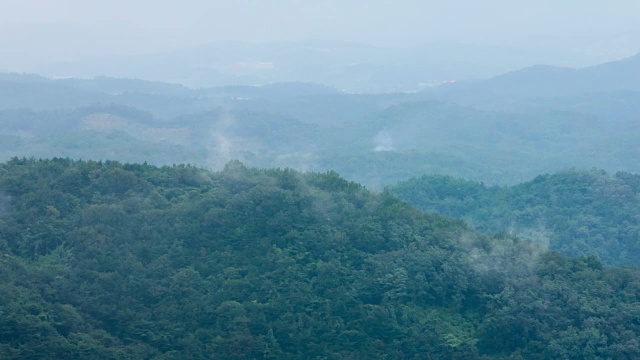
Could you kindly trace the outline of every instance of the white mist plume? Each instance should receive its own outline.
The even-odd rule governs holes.
[[[375,146],[374,151],[378,152],[381,151],[391,151],[395,150],[393,143],[393,139],[390,133],[386,130],[382,130],[375,136],[374,140]]]
[[[540,255],[544,254],[548,249],[548,238],[545,242],[540,239],[533,240],[522,236],[516,237],[512,235],[500,239],[496,238],[490,239],[482,237],[478,235],[464,235],[459,242],[468,248],[468,262],[479,274],[486,274],[492,271],[511,274],[529,274],[534,268]]]
[[[208,144],[206,147],[208,153],[206,162],[208,167],[218,170],[222,168],[226,163],[233,159],[242,160],[237,158],[235,149],[232,137],[228,135],[230,129],[236,122],[235,118],[226,109],[219,117],[211,120],[210,134]]]
[[[233,149],[232,141],[228,138],[222,133],[214,133],[213,136],[215,140],[215,144],[213,148],[216,154],[220,159],[220,157],[224,159],[224,163],[231,159],[231,156]]]

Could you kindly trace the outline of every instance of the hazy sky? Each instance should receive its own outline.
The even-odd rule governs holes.
[[[382,45],[407,46],[442,40],[475,43],[534,45],[553,40],[559,42],[577,39],[601,39],[611,35],[640,32],[640,0],[482,0],[437,0],[369,0],[365,1],[343,0],[185,0],[181,1],[145,0],[0,0],[0,69],[18,70],[49,61],[69,60],[97,55],[138,53],[190,47],[214,41],[232,40],[255,41],[272,41],[314,39],[342,40]]]

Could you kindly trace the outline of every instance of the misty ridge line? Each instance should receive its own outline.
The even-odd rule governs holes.
[[[430,46],[409,48],[388,48],[333,41],[308,41],[302,42],[267,43],[216,43],[180,52],[160,53],[134,57],[112,58],[101,61],[68,64],[55,70],[48,68],[33,69],[32,71],[56,78],[93,78],[101,76],[124,78],[139,78],[183,84],[193,88],[232,85],[249,85],[299,81],[325,84],[351,93],[373,93],[418,91],[455,80],[486,79],[517,69],[539,64],[558,64],[558,61],[533,57],[524,53],[516,56],[519,60],[510,60],[506,54],[519,52],[489,46],[437,43]],[[607,61],[601,59],[587,64],[568,66],[572,68],[583,68]],[[639,49],[613,59],[625,58],[638,52]],[[471,62],[464,59],[475,59]]]
[[[576,87],[583,86],[592,88],[604,85],[606,90],[611,86],[619,88],[631,87],[637,89],[633,85],[635,78],[630,79],[619,75],[615,68],[629,66],[639,58],[637,54],[622,59],[579,68],[532,64],[498,72],[484,78],[498,86],[509,81],[526,80],[530,74],[540,77],[532,86],[549,85],[550,76],[560,77],[552,84],[555,88],[560,84]],[[119,95],[123,92],[154,92],[160,90],[159,94],[178,94],[187,90],[196,91],[202,91],[211,86],[201,85],[194,87],[184,88],[180,86],[190,85],[174,81],[167,82],[161,79],[137,80],[146,76],[107,76],[101,74],[85,77],[63,76],[43,77],[39,75],[23,73],[4,73],[0,78],[5,80],[23,82],[44,82],[49,79],[59,83],[91,90],[92,82],[101,81],[103,86],[112,86],[110,95]],[[229,81],[217,83],[212,89],[239,86],[273,86],[277,87],[279,83],[322,83],[348,93],[355,93],[351,90],[344,89],[338,84],[331,83],[331,77],[324,76],[316,79],[301,77],[275,77],[264,77],[262,81],[244,80],[240,82]],[[456,88],[456,83],[466,79],[464,77],[448,78],[410,85],[414,88],[387,88],[385,92],[411,92],[423,90],[430,90],[441,85]],[[372,88],[368,90],[354,92],[356,93],[380,93],[380,89]],[[301,69],[314,65],[306,65],[302,62]],[[470,86],[475,85],[478,80],[469,82]],[[393,72],[389,72],[389,79],[394,78]],[[467,80],[482,78],[482,77],[468,77]],[[429,68],[429,63],[418,66]],[[349,71],[345,70],[341,75],[348,75]],[[415,77],[415,69],[407,70],[413,72]],[[353,84],[358,82],[350,80]]]
[[[157,82],[102,77],[91,80],[67,79],[52,80],[33,75],[6,74],[0,77],[0,92],[12,95],[0,98],[0,119],[5,125],[3,132],[6,137],[5,157],[24,155],[103,159],[107,157],[130,162],[149,161],[160,165],[187,162],[218,169],[233,157],[258,167],[290,167],[308,171],[336,170],[348,178],[374,188],[381,188],[394,182],[429,173],[440,173],[497,183],[518,183],[542,173],[573,166],[637,172],[632,149],[637,146],[635,116],[640,81],[633,82],[640,56],[578,70],[570,70],[538,66],[504,74],[487,80],[450,83],[422,91],[381,94],[350,94],[326,86],[300,82],[252,86],[230,86],[194,89]],[[95,139],[92,150],[82,143],[83,133]],[[45,129],[63,137],[45,138]]]

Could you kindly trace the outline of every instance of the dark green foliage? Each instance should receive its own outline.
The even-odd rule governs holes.
[[[0,166],[0,357],[4,359],[103,359],[296,359],[429,358],[438,359],[541,358],[637,358],[640,349],[634,341],[640,334],[638,298],[640,291],[640,273],[632,268],[607,269],[595,258],[570,259],[555,253],[546,253],[532,243],[509,235],[489,237],[471,231],[462,221],[423,213],[410,207],[386,191],[374,195],[358,184],[341,179],[336,172],[303,174],[289,169],[255,170],[233,160],[219,174],[184,165],[161,168],[112,162],[87,162],[64,159],[40,160],[14,158]]]
[[[596,255],[607,265],[631,264],[640,267],[640,176],[622,172],[611,176],[599,170],[586,171],[568,170],[552,175],[537,176],[534,180],[510,187],[488,187],[483,184],[450,177],[436,176],[427,176],[398,184],[392,189],[397,195],[424,210],[466,219],[478,229],[487,232],[507,231],[547,243],[550,248],[572,256],[587,255]]]

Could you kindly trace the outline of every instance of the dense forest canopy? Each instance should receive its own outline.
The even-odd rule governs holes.
[[[551,175],[541,175],[530,181],[508,187],[486,186],[481,183],[445,176],[425,176],[400,183],[391,189],[396,195],[423,210],[465,219],[481,232],[510,232],[548,244],[549,248],[571,256],[596,255],[607,265],[640,265],[640,176],[624,172],[608,175],[603,171],[568,170]]]
[[[191,166],[157,167],[145,164],[15,158],[0,165],[0,271],[0,355],[4,358],[153,358],[157,359],[380,358],[500,359],[505,358],[603,358],[632,359],[640,356],[637,339],[640,335],[640,271],[635,268],[607,268],[595,257],[572,258],[542,249],[533,242],[505,234],[489,236],[474,232],[463,221],[418,211],[386,191],[375,194],[335,173],[302,173],[289,169],[257,170],[232,161],[219,173]]]

